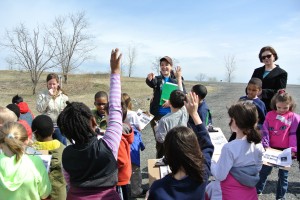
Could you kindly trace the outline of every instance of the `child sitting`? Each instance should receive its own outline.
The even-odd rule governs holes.
[[[52,187],[51,198],[57,200],[66,200],[66,183],[62,173],[62,168],[61,164],[62,160],[62,153],[65,147],[61,142],[57,140],[53,140],[52,135],[54,131],[53,123],[50,117],[46,115],[39,115],[33,120],[32,125],[32,129],[35,135],[36,141],[33,145],[36,150],[48,150],[50,156],[51,154],[52,156],[50,165],[49,176]]]
[[[48,197],[51,191],[51,186],[47,172],[43,162],[39,156],[33,155],[29,155],[25,154],[25,148],[28,142],[28,136],[24,127],[20,124],[16,122],[6,122],[0,129],[0,149],[3,153],[0,154],[0,193],[1,199],[18,199],[27,200],[40,199],[44,199]]]
[[[0,127],[7,122],[17,122],[18,119],[15,113],[9,109],[5,107],[1,107],[0,105]]]
[[[19,119],[22,120],[26,120],[29,125],[31,128],[32,120],[34,119],[34,115],[33,114],[29,108],[28,104],[25,102],[24,102],[22,97],[17,94],[18,95],[15,95],[12,99],[12,103],[17,105],[19,107],[20,111],[20,115]]]
[[[195,92],[194,93],[199,96],[198,109],[197,111],[201,119],[201,120],[206,127],[212,124],[212,117],[208,106],[206,103],[205,98],[207,94],[207,89],[204,85],[200,84],[199,84],[192,86],[191,92]],[[191,127],[194,131],[195,129],[195,125],[193,121],[190,116],[188,123],[189,127]]]

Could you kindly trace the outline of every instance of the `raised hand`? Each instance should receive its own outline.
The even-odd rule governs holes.
[[[202,122],[199,115],[197,111],[198,107],[199,97],[194,92],[190,92],[187,96],[187,101],[184,102],[186,108],[189,114],[192,118],[194,122],[197,126],[197,124],[202,124]]]
[[[147,76],[148,80],[150,81],[154,79],[154,73],[149,73]]]
[[[180,79],[181,79],[182,75],[182,70],[180,66],[177,66],[175,69],[175,76],[177,80]]]
[[[111,53],[111,57],[110,61],[111,71],[112,74],[120,74],[121,72],[121,61],[122,55],[123,54],[119,53],[119,49],[117,47],[114,51],[114,48]]]

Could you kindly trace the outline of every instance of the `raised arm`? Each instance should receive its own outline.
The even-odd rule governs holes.
[[[117,159],[119,144],[120,146],[120,141],[122,133],[122,121],[121,98],[121,93],[120,70],[120,65],[122,54],[119,54],[119,49],[114,49],[116,50],[112,50],[111,55],[110,65],[111,65],[110,87],[109,96],[109,109],[108,124],[105,135],[104,135],[103,139],[111,150],[112,150],[114,157]]]

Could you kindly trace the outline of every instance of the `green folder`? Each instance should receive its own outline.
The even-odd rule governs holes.
[[[162,105],[165,101],[169,100],[171,92],[178,89],[178,85],[173,83],[167,82],[164,84],[163,84],[162,88],[162,92],[160,100],[160,105]]]

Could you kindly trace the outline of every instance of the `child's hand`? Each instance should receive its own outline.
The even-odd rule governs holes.
[[[112,74],[120,74],[121,70],[121,66],[120,68],[122,55],[123,54],[119,53],[119,49],[117,47],[114,51],[114,48],[111,53],[111,57],[110,61],[111,71]]]
[[[197,93],[191,92],[187,95],[187,101],[184,102],[186,108],[189,114],[192,118],[195,124],[195,125],[200,124],[202,124],[202,122],[199,116],[197,111],[198,107],[199,98],[198,95],[195,94]]]

